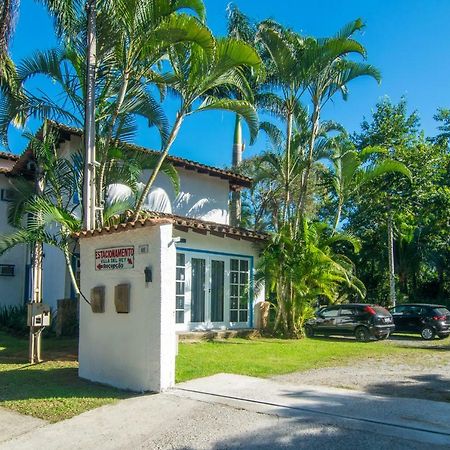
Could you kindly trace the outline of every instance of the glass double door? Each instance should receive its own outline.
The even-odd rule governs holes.
[[[191,314],[190,321],[194,323],[204,322],[211,323],[223,323],[225,320],[225,259],[210,257],[201,257],[193,256],[191,259]]]

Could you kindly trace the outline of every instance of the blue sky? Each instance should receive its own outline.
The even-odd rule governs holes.
[[[364,116],[369,117],[377,101],[386,94],[394,101],[398,101],[403,94],[407,97],[410,109],[418,110],[424,130],[429,135],[435,134],[436,125],[432,117],[438,107],[450,107],[450,0],[328,0],[312,1],[290,0],[235,0],[241,10],[255,20],[271,18],[306,35],[323,36],[331,35],[343,25],[360,16],[368,25],[358,39],[367,47],[369,62],[381,69],[383,80],[380,86],[370,79],[360,79],[350,84],[350,95],[346,103],[339,98],[325,107],[324,116],[342,123],[350,132],[358,130]],[[185,122],[171,153],[208,164],[219,166],[230,165],[234,117],[228,112],[209,112],[189,117]],[[19,18],[11,50],[13,58],[17,63],[24,57],[36,50],[50,48],[56,44],[51,21],[43,7],[32,0],[22,0]],[[225,10],[229,0],[205,0],[208,24],[216,35],[226,34]],[[136,143],[149,147],[160,148],[155,130],[143,126],[136,138]],[[16,153],[21,153],[26,143],[18,131],[11,131],[10,136],[11,149]],[[262,134],[253,147],[247,146],[244,158],[264,150],[266,143]],[[166,109],[169,119],[173,120],[173,106],[169,102]],[[37,123],[30,123],[31,132],[35,130]],[[42,82],[36,79],[37,86]]]

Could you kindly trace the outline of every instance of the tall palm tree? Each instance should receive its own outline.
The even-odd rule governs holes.
[[[164,89],[164,84],[154,68],[174,44],[192,42],[209,52],[215,44],[209,29],[193,16],[179,13],[177,9],[190,7],[203,19],[204,11],[202,2],[176,2],[141,0],[137,2],[123,2],[120,19],[117,11],[111,15],[102,15],[100,9],[97,23],[99,47],[97,53],[98,73],[96,83],[96,158],[100,164],[96,179],[97,205],[105,206],[110,171],[115,171],[116,162],[123,154],[118,141],[132,139],[137,130],[136,117],[143,117],[150,126],[156,126],[164,143],[168,135],[167,120],[159,103],[152,95],[150,89],[157,81],[159,88]],[[0,115],[0,127],[6,129],[12,118],[23,120],[31,116],[43,119],[63,120],[80,127],[84,125],[86,89],[86,68],[83,33],[74,33],[67,45],[60,49],[37,52],[19,65],[19,80],[26,88],[28,80],[39,75],[47,77],[59,86],[62,95],[54,97],[28,92],[27,96],[21,103],[3,108],[4,114]],[[149,169],[156,164],[154,158],[145,164]],[[169,174],[170,164],[163,164],[163,170]],[[103,211],[99,215],[99,225],[103,224]],[[170,173],[171,180],[177,181],[177,177]]]
[[[355,79],[364,76],[370,76],[380,83],[381,79],[380,71],[370,64],[356,62],[347,58],[354,55],[366,57],[366,49],[354,39],[353,35],[365,26],[360,18],[345,26],[332,37],[324,39],[309,39],[304,53],[304,61],[306,67],[308,90],[312,105],[311,128],[312,126],[307,156],[307,163],[303,179],[301,193],[299,199],[299,217],[304,216],[310,173],[313,161],[314,144],[317,138],[320,125],[321,112],[326,103],[331,100],[336,93],[341,93],[344,99],[347,99],[348,91],[348,84]]]
[[[249,101],[231,98],[217,97],[215,93],[223,93],[223,89],[227,88],[240,91],[246,97],[251,97],[252,93],[247,80],[240,69],[246,66],[257,68],[261,65],[261,60],[257,52],[250,46],[242,41],[230,38],[216,39],[214,47],[211,51],[203,49],[194,44],[182,44],[173,46],[169,53],[169,59],[172,69],[170,73],[160,76],[161,83],[165,83],[171,91],[175,93],[181,101],[172,127],[167,139],[162,148],[161,154],[157,165],[146,184],[134,211],[133,220],[137,220],[142,209],[145,200],[157,176],[160,166],[164,161],[178,135],[181,126],[185,118],[195,113],[213,110],[227,110],[239,114],[248,124],[252,140],[256,137],[258,130],[258,118],[254,107]]]
[[[306,75],[301,64],[302,58],[302,52],[304,44],[301,36],[272,21],[265,21],[259,24],[257,38],[262,44],[265,49],[267,77],[260,90],[256,99],[258,106],[262,111],[270,114],[281,121],[286,128],[285,133],[285,159],[287,179],[287,186],[290,182],[289,176],[290,172],[294,118],[302,108],[300,100],[306,88]],[[285,222],[289,220],[289,211],[286,206],[283,214]],[[290,203],[290,192],[286,189],[285,206]]]
[[[320,134],[320,120],[322,107],[339,91],[346,99],[348,83],[357,77],[367,75],[379,81],[380,75],[377,69],[370,65],[356,62],[348,58],[352,55],[366,56],[365,48],[353,38],[354,33],[363,27],[362,21],[358,19],[342,28],[337,34],[330,38],[319,39],[310,37],[304,37],[271,21],[267,21],[260,24],[258,35],[269,56],[267,81],[263,86],[263,93],[257,97],[261,107],[283,121],[286,127],[285,139],[286,164],[289,165],[291,160],[294,118],[301,99],[308,93],[307,101],[313,105],[310,119],[308,144],[305,150],[306,164],[297,201],[298,206],[296,213],[296,229],[305,213],[310,175],[313,164],[316,140]],[[285,211],[285,220],[289,220],[289,210]],[[291,200],[287,198],[286,204]]]

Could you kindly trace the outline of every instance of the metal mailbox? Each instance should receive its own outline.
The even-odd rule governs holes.
[[[42,303],[29,303],[28,306],[27,325],[33,327],[46,327],[50,326],[51,319],[50,314],[50,306]]]

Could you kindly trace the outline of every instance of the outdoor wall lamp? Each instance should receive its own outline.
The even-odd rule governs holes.
[[[144,269],[145,278],[145,282],[147,283],[152,282],[152,268],[148,266]]]
[[[184,238],[178,237],[174,237],[170,243],[169,242],[169,247],[171,244],[186,243],[186,239]]]

